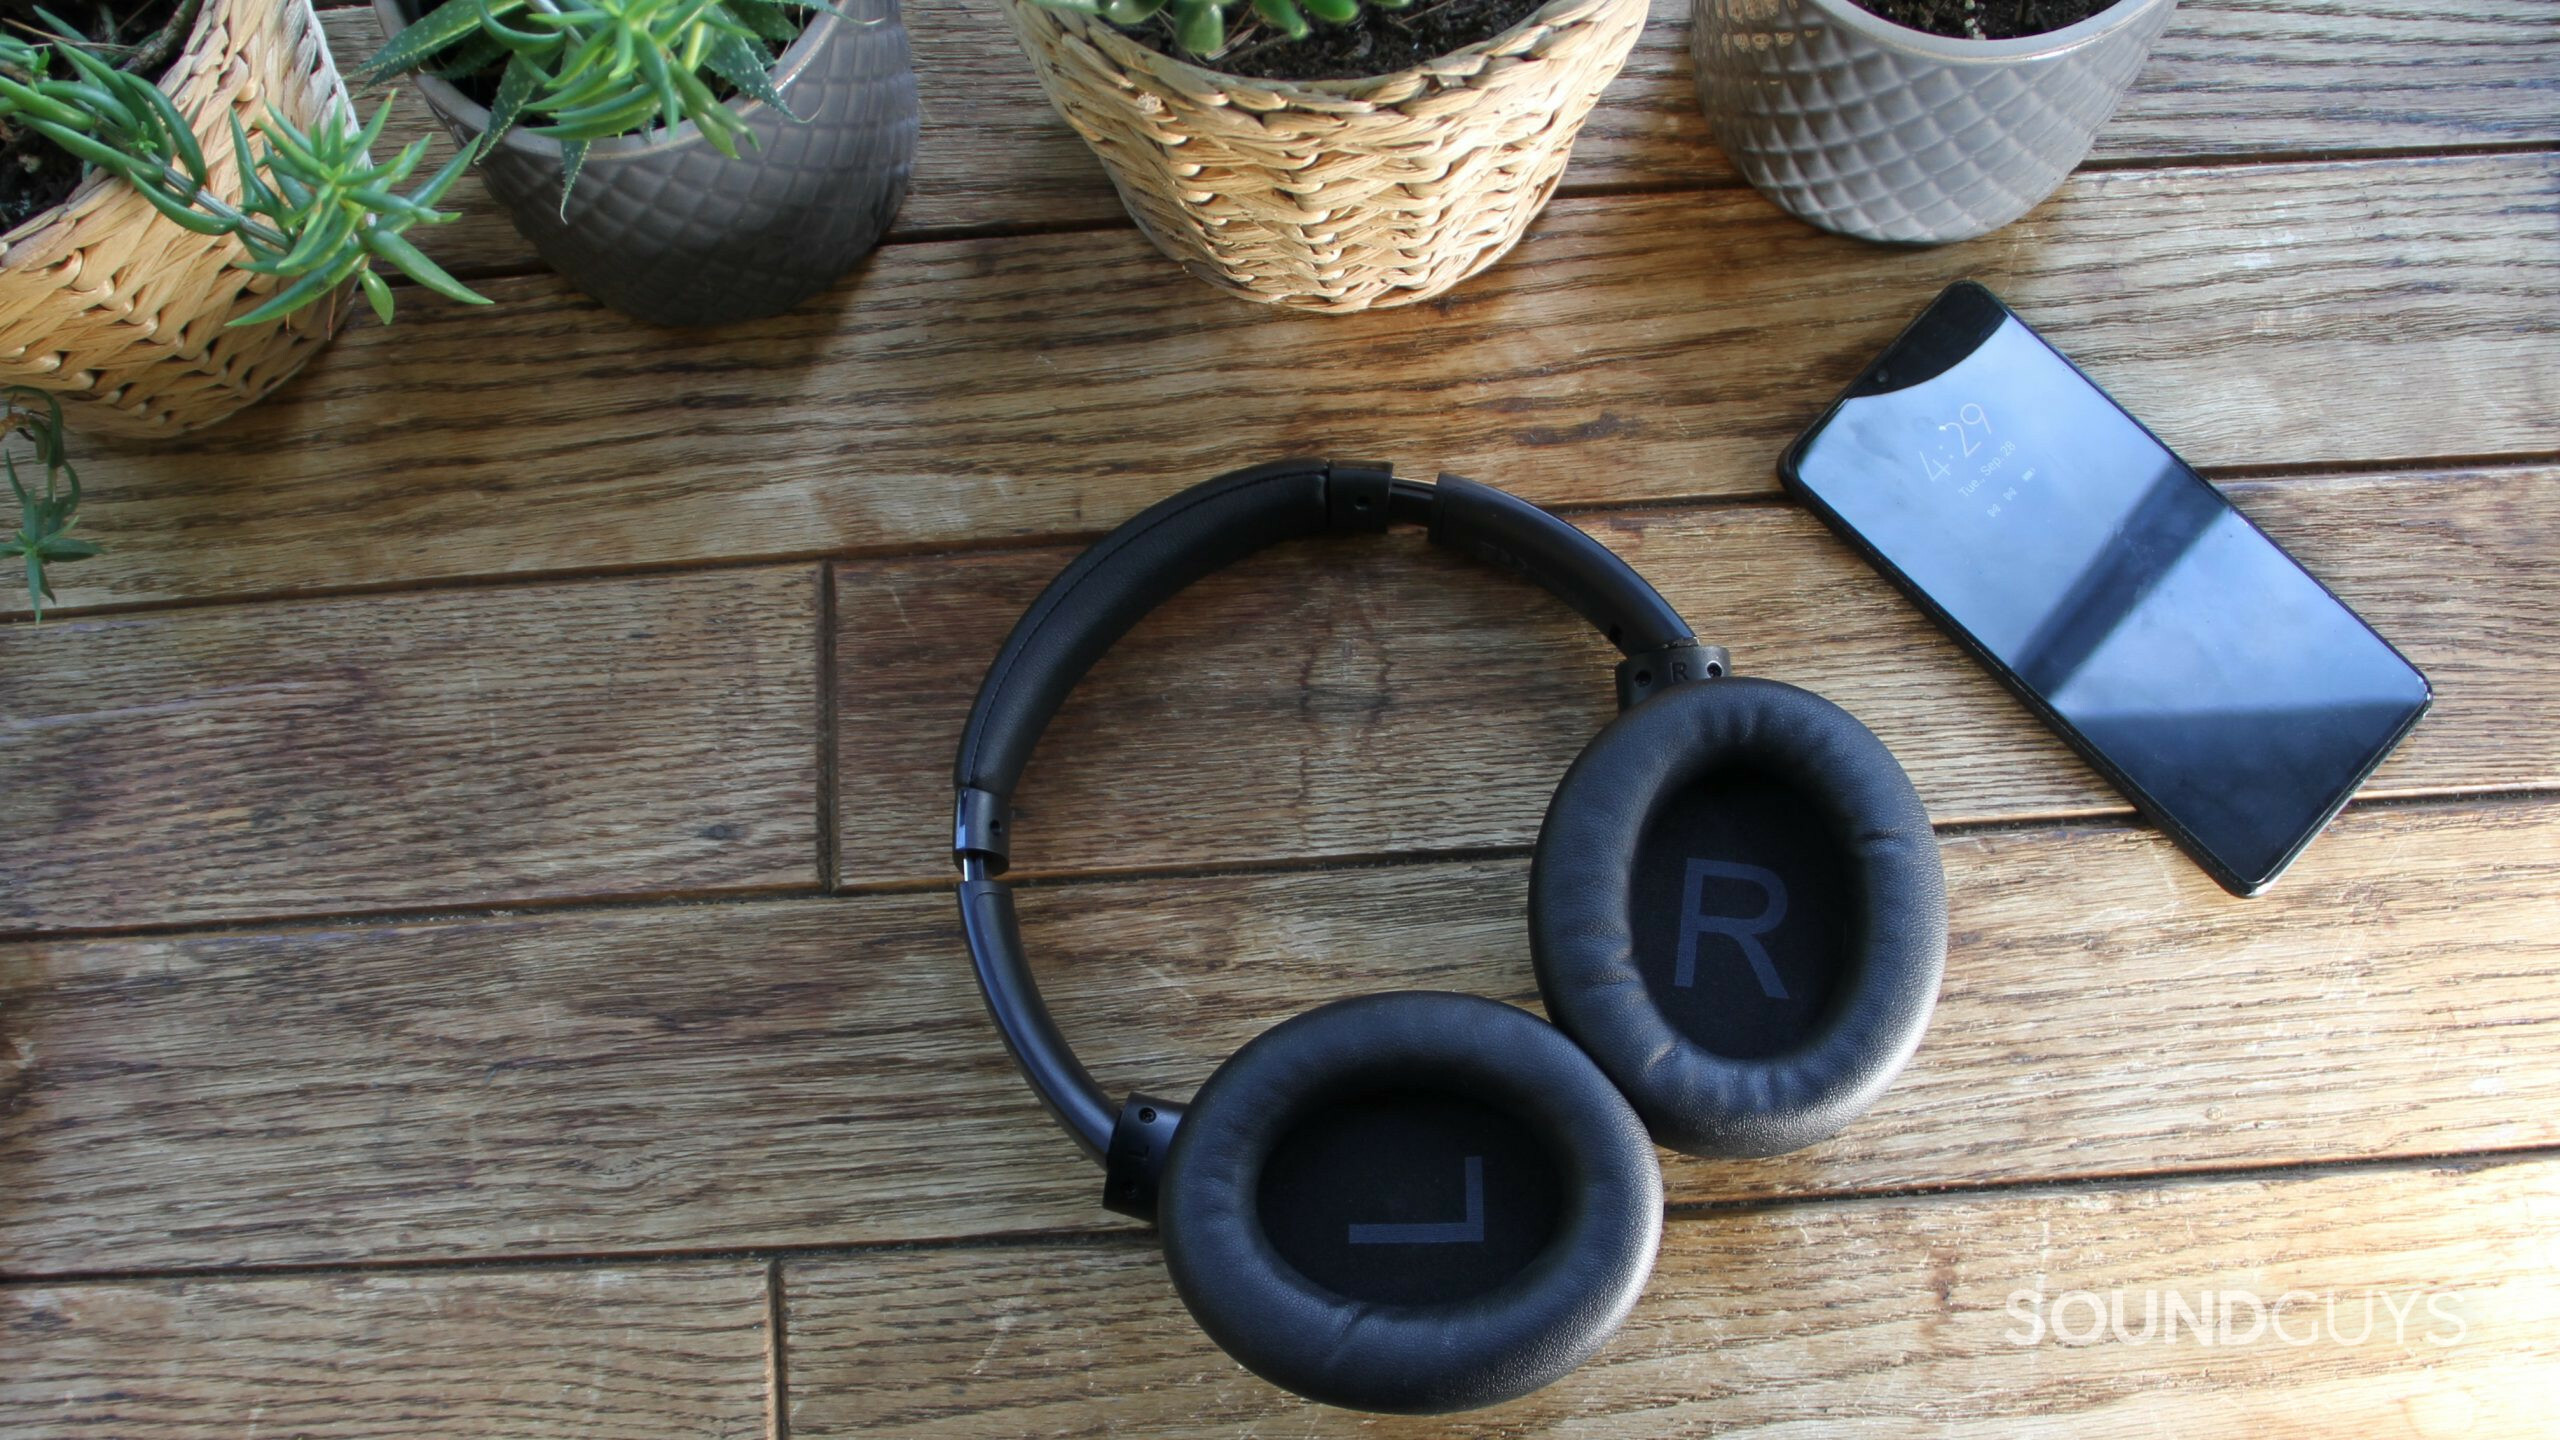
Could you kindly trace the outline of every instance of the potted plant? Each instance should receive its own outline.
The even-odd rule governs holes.
[[[543,258],[577,287],[615,309],[663,325],[705,324],[779,313],[834,282],[874,247],[896,213],[911,169],[917,129],[915,86],[897,0],[848,0],[844,11],[820,0],[374,0],[389,40],[365,67],[368,80],[406,74],[478,163],[484,180]]]
[[[2177,0],[1695,0],[1692,47],[1699,93],[1720,144],[1755,187],[1781,207],[1822,228],[1873,240],[1930,244],[1969,238],[2010,223],[2047,197],[2084,157],[2099,126],[2114,114]]]
[[[120,12],[98,5],[89,13],[105,40],[39,10],[53,37],[42,45],[0,32],[0,148],[11,182],[0,198],[34,213],[8,232],[0,258],[0,326],[25,340],[0,363],[0,454],[19,524],[0,538],[0,558],[20,560],[36,618],[51,595],[48,566],[96,556],[96,545],[69,535],[81,494],[67,455],[65,400],[103,434],[167,434],[220,419],[282,381],[331,333],[346,290],[359,286],[383,323],[394,317],[394,292],[373,267],[380,261],[450,299],[486,304],[417,249],[406,231],[453,218],[432,205],[461,174],[461,157],[403,196],[426,151],[420,140],[379,165],[369,156],[391,114],[387,105],[359,132],[340,89],[310,131],[258,103],[255,87],[203,107],[191,120],[143,68],[119,68],[139,48],[119,43]],[[257,7],[207,0],[202,10],[166,22],[234,25],[256,34]],[[267,143],[253,146],[241,111],[248,110]],[[230,42],[203,42],[200,53],[237,55]],[[13,439],[31,439],[24,473]]]
[[[1205,281],[1250,299],[1336,313],[1427,300],[1493,263],[1513,245],[1553,192],[1583,121],[1641,34],[1648,0],[1220,0],[1001,0],[1053,103],[1096,153],[1137,225],[1159,248]]]
[[[477,300],[416,251],[401,232],[443,217],[431,205],[459,172],[450,167],[405,198],[388,193],[410,180],[423,146],[376,166],[366,154],[381,127],[359,132],[307,0],[109,0],[80,10],[86,30],[37,11],[47,28],[0,38],[0,384],[47,392],[84,434],[132,438],[163,437],[217,421],[281,384],[335,331],[346,289],[360,283],[387,314],[391,293],[369,267],[379,259],[451,295]],[[268,137],[264,154],[252,155],[251,129]]]

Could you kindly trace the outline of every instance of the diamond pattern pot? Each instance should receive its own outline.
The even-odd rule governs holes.
[[[1696,0],[1691,44],[1700,96],[1721,146],[1758,190],[1784,209],[1822,228],[1873,240],[1929,244],[1971,238],[2012,222],[2047,197],[2084,157],[2098,128],[2115,112],[2177,0],[2124,0],[2077,24],[2042,35],[1983,41],[1938,37],[1886,21],[1845,0]]]
[[[827,287],[875,247],[903,199],[918,136],[917,100],[907,37],[895,0],[850,0],[837,6],[846,18],[819,13],[779,60],[774,78],[799,123],[756,101],[731,101],[762,143],[729,158],[710,145],[692,124],[593,143],[562,213],[560,146],[518,128],[479,164],[481,178],[545,261],[581,290],[618,311],[661,325],[703,325],[774,315]],[[412,77],[438,118],[465,144],[483,132],[489,112],[441,78]],[[395,33],[421,9],[417,0],[374,0],[386,33]]]

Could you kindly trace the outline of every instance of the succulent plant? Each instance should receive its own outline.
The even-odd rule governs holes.
[[[98,546],[68,535],[81,499],[79,477],[67,458],[60,402],[50,394],[24,386],[0,391],[0,463],[20,512],[18,530],[0,537],[0,557],[22,558],[30,602],[37,619],[41,619],[45,601],[54,598],[47,566],[89,558],[99,553]],[[23,435],[31,442],[30,463],[43,471],[40,486],[31,487],[21,473],[17,449],[7,443]]]
[[[114,68],[96,55],[78,32],[47,15],[63,39],[43,46],[0,35],[0,125],[23,127],[89,164],[126,180],[171,222],[202,234],[235,236],[246,252],[238,267],[278,277],[282,285],[268,300],[228,323],[259,324],[288,315],[355,278],[386,323],[393,313],[392,291],[372,266],[379,260],[434,292],[464,303],[487,303],[418,250],[404,233],[415,225],[454,218],[433,207],[465,167],[460,156],[405,196],[397,193],[420,166],[426,143],[418,140],[381,165],[367,159],[390,114],[387,104],[362,131],[342,122],[311,135],[272,111],[257,121],[264,145],[255,149],[236,116],[230,118],[235,151],[242,159],[240,196],[228,199],[214,191],[208,161],[188,121],[150,78]],[[57,57],[70,69],[67,77],[51,73]]]
[[[591,141],[691,121],[721,153],[735,158],[739,140],[754,135],[711,82],[790,113],[770,74],[779,46],[787,46],[803,28],[791,9],[834,12],[827,4],[796,0],[789,8],[775,0],[447,0],[390,39],[364,66],[360,77],[369,83],[426,69],[450,80],[498,71],[489,123],[474,153],[485,153],[517,126],[560,143],[569,185],[573,183]]]
[[[1206,59],[1224,52],[1229,42],[1228,12],[1246,9],[1290,40],[1303,39],[1313,30],[1308,16],[1329,23],[1346,23],[1359,17],[1364,0],[1039,0],[1053,8],[1097,15],[1115,24],[1133,28],[1166,15],[1174,38],[1186,51]],[[1365,0],[1381,9],[1404,9],[1411,0]]]
[[[436,293],[464,303],[487,303],[418,250],[405,231],[454,217],[433,207],[468,164],[460,155],[405,196],[399,193],[423,161],[425,142],[413,142],[384,164],[367,158],[390,116],[387,103],[362,130],[343,122],[309,134],[276,113],[259,118],[260,146],[232,116],[231,137],[240,165],[240,194],[228,198],[215,190],[209,162],[188,120],[149,77],[107,64],[87,38],[54,16],[37,12],[62,38],[42,45],[0,34],[0,131],[22,129],[131,185],[164,217],[193,232],[234,237],[243,248],[234,265],[279,279],[277,291],[228,323],[243,326],[281,319],[355,279],[386,324],[393,316],[393,291],[374,267],[379,261]],[[68,535],[80,502],[79,476],[68,460],[60,402],[45,392],[16,386],[0,397],[0,445],[23,436],[32,443],[26,461],[42,478],[32,482],[16,448],[0,449],[0,463],[18,509],[18,527],[0,538],[0,557],[23,561],[31,606],[39,619],[52,593],[48,567],[98,555],[97,546]]]

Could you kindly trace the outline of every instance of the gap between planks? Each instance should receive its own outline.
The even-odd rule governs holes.
[[[253,915],[208,922],[185,920],[127,925],[0,931],[0,945],[71,943],[126,939],[187,938],[248,933],[289,934],[369,926],[395,926],[502,918],[522,914],[591,915],[755,905],[794,900],[886,898],[940,892],[957,883],[954,876],[904,877],[827,885],[589,894],[505,899],[481,905],[460,904]],[[1535,846],[1520,844],[1245,859],[1175,865],[1085,866],[1051,871],[1025,867],[1008,870],[1004,878],[1018,890],[1067,890],[1195,879],[1250,878],[1412,868],[1530,858]],[[1932,822],[1938,839],[2044,832],[2059,834],[2133,833],[2153,828],[2135,813],[2111,810],[2001,816],[1997,819]],[[2560,787],[2450,790],[2354,798],[2339,816],[2389,810],[2479,811],[2545,803],[2560,795]]]
[[[204,613],[301,602],[513,588],[812,564],[826,567],[821,607],[831,616],[836,602],[834,566],[1091,545],[1113,528],[1105,525],[1076,529],[928,539],[584,566],[556,566],[514,571],[482,571],[418,578],[287,587],[222,595],[48,606],[47,618],[73,619]],[[2560,450],[2529,450],[2374,460],[2308,460],[2195,468],[2225,494],[2272,488],[2295,482],[2365,479],[2414,484],[2450,472],[2497,474],[2560,465]],[[1540,507],[1560,516],[1592,516],[1657,512],[1802,508],[1786,494],[1709,493],[1542,502]],[[0,587],[0,626],[38,623]],[[832,670],[835,638],[832,626],[822,638]]]
[[[642,1248],[528,1256],[464,1255],[340,1262],[75,1269],[0,1273],[0,1289],[106,1286],[149,1282],[250,1283],[273,1280],[402,1275],[558,1273],[731,1261],[762,1264],[766,1274],[765,1309],[775,1334],[782,1335],[788,1310],[785,1266],[795,1262],[945,1251],[996,1251],[1038,1248],[1151,1249],[1158,1244],[1153,1228],[1132,1224],[1108,1229],[1019,1229],[943,1237],[795,1245]],[[2560,1159],[2560,1144],[2130,1170],[2063,1177],[1971,1180],[1924,1186],[1883,1186],[1666,1204],[1664,1214],[1669,1226],[1836,1204],[2074,1195],[2095,1192],[2151,1192],[2253,1182],[2441,1172],[2469,1174]],[[787,1345],[775,1345],[767,1354],[767,1374],[787,1378]]]

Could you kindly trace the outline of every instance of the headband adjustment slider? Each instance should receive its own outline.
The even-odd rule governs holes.
[[[1679,685],[1723,678],[1733,673],[1731,655],[1727,648],[1686,639],[1628,656],[1615,669],[1618,708],[1623,712],[1657,693]]]
[[[1110,1139],[1105,1158],[1105,1208],[1148,1222],[1155,1221],[1159,1183],[1172,1139],[1185,1111],[1182,1104],[1135,1092],[1124,1102]]]
[[[1006,832],[1007,799],[987,791],[965,786],[958,789],[955,800],[953,842],[954,859],[965,867],[972,858],[986,862],[987,874],[1000,874],[1009,863],[1009,842]]]
[[[1390,522],[1391,495],[1396,485],[1389,465],[1361,462],[1331,462],[1326,468],[1324,491],[1327,530],[1334,533],[1383,532]]]

